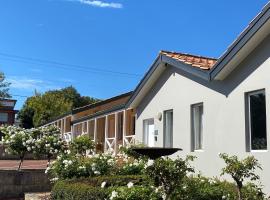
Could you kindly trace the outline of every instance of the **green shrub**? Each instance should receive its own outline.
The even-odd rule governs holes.
[[[72,141],[71,146],[71,150],[76,154],[80,154],[82,156],[86,156],[86,153],[88,149],[91,153],[94,149],[95,145],[91,138],[87,135],[81,135],[77,137]]]
[[[67,183],[78,183],[76,182],[82,183],[93,186],[94,187],[101,187],[102,183],[106,182],[106,187],[110,187],[125,186],[130,182],[133,182],[135,186],[136,185],[143,185],[147,184],[147,177],[143,176],[137,176],[133,175],[121,176],[118,175],[114,176],[102,176],[90,178],[77,178],[66,180]]]
[[[63,154],[59,155],[55,161],[48,167],[46,171],[50,176],[51,178],[56,179],[67,179],[83,177],[93,177],[103,175],[115,174],[116,170],[115,160],[113,156],[109,154],[97,154],[93,156],[89,157],[76,156],[72,153],[68,153],[70,154]]]
[[[106,197],[106,191],[103,189],[99,187],[95,187],[82,183],[71,183],[73,184],[63,181],[58,181],[54,186],[51,193],[51,198],[54,200],[104,200]]]
[[[51,193],[52,199],[56,200],[60,199],[67,200],[71,199],[74,200],[81,200],[88,199],[86,200],[99,199],[105,199],[110,196],[113,190],[118,190],[118,188],[124,188],[128,189],[127,187],[128,183],[132,182],[136,187],[140,187],[144,188],[146,183],[146,177],[142,176],[99,176],[101,177],[85,178],[78,178],[80,179],[75,178],[71,179],[58,181],[54,186]],[[142,195],[149,194],[150,192],[149,188],[146,190],[142,190],[143,194]],[[103,183],[105,183],[103,187],[102,186]],[[134,194],[135,191],[132,190]]]
[[[143,144],[132,144],[126,147],[127,146],[121,146],[120,149],[120,153],[127,155],[129,157],[131,157],[137,159],[144,159],[147,157],[145,156],[141,156],[143,155],[139,154],[132,149],[137,148],[145,147],[145,145]]]
[[[217,179],[206,178],[199,176],[197,177],[189,177],[184,179],[182,186],[177,188],[172,195],[170,199],[174,200],[175,199],[188,200],[192,199],[193,200],[207,200],[211,199],[218,200],[233,200],[238,199],[238,192],[235,184],[225,181],[221,181]],[[241,199],[248,200],[263,200],[264,198],[259,188],[252,184],[248,184],[243,187],[243,198]]]
[[[154,186],[157,187],[162,187],[162,188],[167,196],[170,197],[175,189],[176,188],[180,187],[183,183],[183,179],[187,176],[187,173],[192,172],[194,172],[194,169],[189,165],[189,161],[191,161],[195,158],[191,156],[186,156],[188,157],[184,160],[178,157],[178,158],[174,160],[168,157],[156,159],[155,161],[149,160],[147,165],[148,165],[146,169],[146,173]]]
[[[228,154],[224,153],[219,155],[224,161],[226,165],[222,170],[222,171],[221,175],[228,174],[230,175],[235,182],[237,186],[238,195],[238,199],[241,200],[243,199],[242,189],[243,187],[243,182],[246,180],[255,181],[259,180],[259,176],[256,174],[256,170],[259,169],[263,170],[257,159],[253,156],[249,156],[242,160],[239,160],[237,156],[229,156]]]
[[[161,193],[155,192],[155,190],[153,187],[145,186],[134,186],[129,188],[125,187],[111,188],[111,190],[108,190],[109,192],[110,193],[106,195],[112,200],[158,200],[162,199]]]

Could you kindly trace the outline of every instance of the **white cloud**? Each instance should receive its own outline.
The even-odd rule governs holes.
[[[59,89],[59,87],[50,82],[44,81],[40,79],[33,79],[25,77],[18,77],[13,76],[11,77],[7,77],[7,82],[9,82],[11,83],[10,87],[14,89],[25,90],[30,91],[34,91],[35,89],[41,92],[51,89]]]
[[[83,4],[85,4],[91,6],[105,8],[113,8],[118,9],[123,8],[123,5],[120,3],[110,2],[106,2],[98,0],[68,0],[70,1],[74,1],[79,2]]]

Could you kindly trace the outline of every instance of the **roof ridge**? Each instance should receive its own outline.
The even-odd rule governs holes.
[[[218,60],[218,58],[211,57],[198,55],[187,53],[179,52],[164,50],[160,50],[159,54],[160,53],[161,54],[165,53],[180,54],[186,56],[190,56],[194,57],[203,58],[215,60]]]

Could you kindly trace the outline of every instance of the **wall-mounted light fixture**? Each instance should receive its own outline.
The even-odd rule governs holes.
[[[160,122],[162,119],[162,112],[158,112],[156,117]]]

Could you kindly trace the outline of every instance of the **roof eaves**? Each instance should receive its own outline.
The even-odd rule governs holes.
[[[162,55],[161,58],[162,62],[166,63],[177,68],[182,70],[197,77],[201,78],[208,81],[210,80],[209,71],[210,70],[205,70],[195,67],[192,66],[180,61],[178,61],[172,58],[165,55]]]
[[[91,115],[85,116],[75,120],[70,123],[73,124],[74,124],[82,122],[88,120],[99,117],[103,115],[109,114],[111,113],[125,108],[125,104],[122,104],[115,106],[109,109],[100,111]]]

